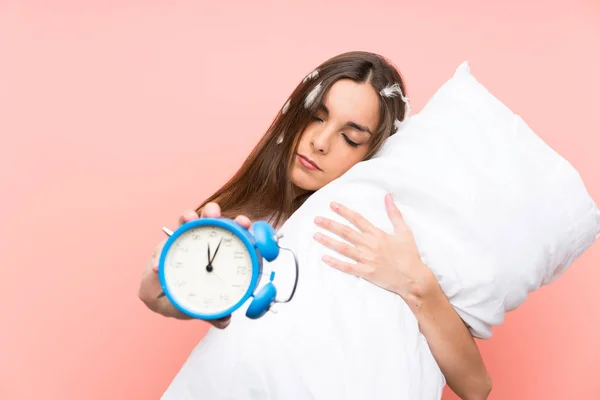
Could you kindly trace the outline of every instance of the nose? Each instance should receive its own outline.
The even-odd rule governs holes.
[[[314,151],[322,154],[326,154],[329,152],[331,144],[331,140],[333,136],[331,129],[323,128],[315,131],[311,139],[311,145]]]

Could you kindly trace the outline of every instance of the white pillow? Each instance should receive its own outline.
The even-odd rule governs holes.
[[[319,262],[323,254],[338,255],[329,250],[314,250],[312,235],[317,229],[312,226],[313,217],[321,215],[349,224],[329,210],[329,202],[336,200],[352,208],[383,229],[391,233],[392,227],[384,207],[384,194],[390,191],[414,234],[423,259],[435,274],[450,301],[476,337],[491,338],[492,327],[502,324],[506,312],[514,309],[524,301],[528,294],[560,276],[600,235],[600,212],[589,195],[577,171],[538,137],[521,118],[502,103],[474,78],[466,62],[458,67],[454,75],[435,94],[420,113],[410,118],[396,134],[389,139],[374,159],[360,163],[336,180],[314,194],[282,227],[281,232],[291,232],[285,244],[303,254],[301,270],[318,265],[322,268],[330,268]]]
[[[280,229],[283,244],[295,250],[301,265],[297,291],[291,303],[278,306],[278,314],[270,313],[255,321],[244,317],[245,306],[236,311],[231,326],[224,330],[211,329],[192,353],[162,398],[292,398],[361,399],[368,398],[441,399],[445,381],[413,314],[400,297],[363,280],[333,269],[320,261],[324,254],[338,255],[313,240],[315,216],[322,215],[346,223],[329,209],[329,202],[336,200],[349,206],[389,233],[393,230],[384,208],[384,195],[390,190],[414,234],[423,258],[436,275],[451,302],[476,337],[490,338],[492,326],[502,324],[505,313],[523,303],[528,293],[557,278],[600,235],[600,212],[588,195],[577,171],[545,144],[523,122],[473,78],[465,62],[419,114],[409,119],[397,134],[390,138],[376,158],[359,164],[309,198]],[[287,252],[264,267],[276,271],[275,283],[281,299],[288,296],[294,277],[293,261]]]

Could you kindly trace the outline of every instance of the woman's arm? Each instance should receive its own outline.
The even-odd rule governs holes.
[[[374,284],[400,295],[412,310],[418,321],[420,329],[427,341],[434,357],[446,379],[449,387],[464,400],[473,400],[486,399],[491,390],[491,381],[475,342],[467,328],[446,297],[431,270],[423,263],[411,232],[393,201],[391,195],[387,195],[385,202],[387,211],[395,231],[389,234],[376,227],[360,215],[344,206],[332,203],[332,209],[355,226],[358,230],[325,218],[318,217],[314,223],[346,240],[349,244],[318,233],[315,237],[316,241],[357,262],[355,264],[341,261],[327,256],[322,260],[329,265],[344,272],[360,276]]]
[[[413,312],[418,321],[420,330],[425,337],[435,359],[446,379],[448,386],[459,396],[465,400],[486,400],[491,391],[492,383],[478,348],[472,336],[467,327],[451,305],[433,274],[431,274],[420,282],[412,286],[408,295],[402,296]],[[423,265],[423,271],[428,268]]]

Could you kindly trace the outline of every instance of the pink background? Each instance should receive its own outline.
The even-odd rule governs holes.
[[[162,239],[161,225],[174,226],[180,211],[195,206],[235,171],[300,79],[322,60],[346,50],[363,49],[383,53],[397,64],[406,78],[416,112],[463,60],[469,60],[476,76],[515,111],[523,115],[536,132],[578,168],[594,198],[600,201],[600,161],[598,157],[600,116],[600,7],[598,0],[456,1],[264,1],[260,2],[138,1],[0,1],[0,182],[3,194],[0,232],[2,285],[0,315],[0,399],[157,399],[206,329],[202,322],[180,322],[162,318],[145,309],[136,296],[141,274],[155,243]],[[520,309],[510,314],[491,340],[479,343],[494,380],[492,399],[600,399],[598,374],[600,314],[596,309],[600,301],[600,245],[595,245],[558,282],[535,293]]]

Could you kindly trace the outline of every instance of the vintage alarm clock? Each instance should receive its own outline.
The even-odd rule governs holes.
[[[253,222],[250,232],[233,220],[226,218],[201,218],[185,223],[173,232],[163,227],[169,237],[161,252],[158,269],[159,278],[163,291],[159,297],[166,296],[174,306],[182,312],[192,317],[204,320],[218,319],[229,315],[242,306],[251,297],[253,298],[246,312],[246,316],[252,319],[260,318],[271,308],[272,304],[289,302],[293,297],[298,281],[298,262],[295,253],[290,249],[280,247],[278,242],[280,238],[270,224],[264,221]],[[273,282],[275,271],[271,272],[268,283],[256,293],[256,289],[262,276],[263,258],[269,262],[279,257],[280,249],[287,250],[293,253],[296,271],[295,282],[290,296],[285,301],[277,300],[277,290]]]

